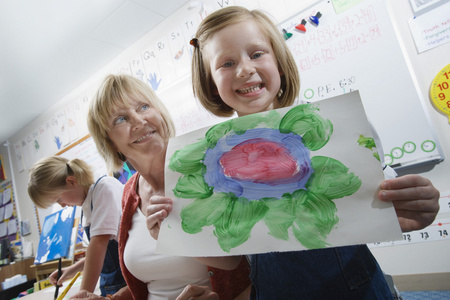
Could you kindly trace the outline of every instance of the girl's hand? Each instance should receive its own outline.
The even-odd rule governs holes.
[[[81,290],[74,295],[69,298],[69,300],[74,299],[91,299],[89,300],[96,299],[108,299],[108,298],[97,295],[89,292],[85,290]]]
[[[62,287],[62,283],[68,279],[72,278],[75,274],[73,271],[72,273],[70,268],[62,268],[61,271],[61,275],[58,281],[58,270],[53,271],[49,277],[49,281],[52,285],[56,286],[57,284]]]
[[[396,211],[400,226],[403,232],[423,229],[433,222],[439,210],[439,201],[440,193],[432,184],[428,179],[418,175],[407,175],[396,178],[383,181],[380,186],[381,190],[378,195],[382,201],[392,201]]]
[[[169,215],[172,210],[172,199],[162,196],[156,195],[150,196],[150,205],[148,205],[146,209],[147,217],[146,219],[147,227],[152,237],[157,241],[158,238],[161,222]]]
[[[177,300],[189,300],[193,299],[204,300],[217,300],[219,299],[218,295],[214,292],[207,286],[200,286],[191,284],[187,286],[186,286],[183,291],[176,299]]]

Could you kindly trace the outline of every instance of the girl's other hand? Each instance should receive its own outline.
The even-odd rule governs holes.
[[[98,299],[108,299],[108,298],[97,295],[93,293],[91,293],[85,290],[81,290],[74,295],[69,298],[69,300],[76,299],[83,299],[87,300]]]
[[[382,201],[391,201],[396,211],[400,226],[403,232],[423,229],[433,222],[439,210],[439,201],[440,193],[432,184],[430,180],[419,175],[407,175],[396,178],[383,181],[380,186],[381,190],[378,195]]]
[[[189,300],[193,299],[200,300],[217,300],[219,299],[218,295],[214,292],[207,286],[200,286],[192,284],[191,284],[187,286],[186,286],[183,291],[176,299],[177,300]]]

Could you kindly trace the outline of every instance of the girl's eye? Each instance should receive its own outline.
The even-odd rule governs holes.
[[[226,67],[225,68],[233,66],[233,62],[226,62],[222,64],[222,67]]]
[[[251,58],[254,59],[260,58],[263,54],[262,52],[256,52],[258,53],[254,53]]]

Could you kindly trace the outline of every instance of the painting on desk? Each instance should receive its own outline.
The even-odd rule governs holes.
[[[34,263],[37,264],[41,264],[62,257],[67,257],[71,241],[72,230],[74,222],[75,211],[75,207],[66,207],[46,217],[44,223],[37,252]]]

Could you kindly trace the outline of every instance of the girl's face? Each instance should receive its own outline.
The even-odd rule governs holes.
[[[123,153],[133,166],[139,165],[158,154],[159,153],[165,153],[167,141],[166,133],[167,131],[163,118],[157,109],[152,108],[148,102],[144,99],[134,98],[130,98],[128,102],[129,106],[125,108],[117,108],[109,118],[108,121],[110,128],[108,135],[115,147],[116,151]]]
[[[74,176],[68,176],[66,180],[66,185],[63,192],[53,199],[54,202],[57,203],[63,207],[68,206],[81,206],[83,203],[87,194],[87,192],[83,186],[79,186]]]
[[[278,108],[279,104],[277,98],[281,83],[277,60],[274,54],[270,41],[254,21],[250,20],[228,26],[214,34],[207,42],[204,49],[204,55],[209,62],[212,78],[217,88],[217,92],[224,102],[235,110],[239,116],[255,113]]]

